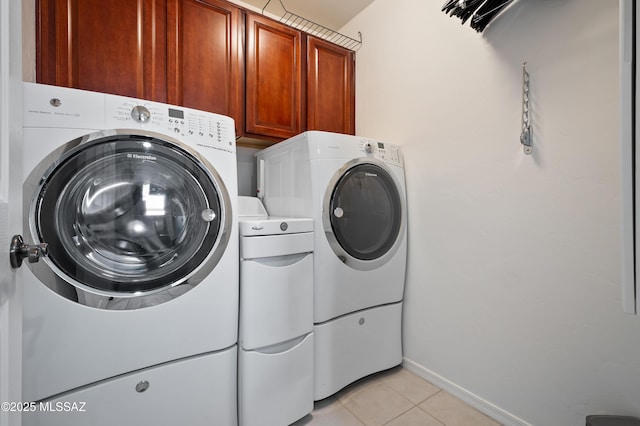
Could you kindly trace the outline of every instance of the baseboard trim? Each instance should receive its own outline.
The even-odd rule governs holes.
[[[428,381],[434,385],[458,398],[476,409],[502,424],[506,426],[531,426],[531,424],[519,418],[452,382],[434,372],[427,369],[408,358],[404,357],[402,365],[409,370]]]

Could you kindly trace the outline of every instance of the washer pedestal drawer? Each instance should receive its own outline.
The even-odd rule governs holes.
[[[237,349],[235,345],[229,349],[205,355],[192,357],[109,379],[54,398],[34,403],[33,407],[37,411],[23,413],[22,425],[27,426],[96,426],[181,425],[237,425],[237,383],[236,379]]]

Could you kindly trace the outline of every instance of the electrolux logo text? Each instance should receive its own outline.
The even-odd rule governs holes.
[[[153,161],[157,160],[157,157],[151,155],[132,153],[128,153],[127,155],[127,159],[128,158],[143,160],[153,160]]]

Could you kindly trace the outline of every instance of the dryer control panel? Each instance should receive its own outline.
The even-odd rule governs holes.
[[[402,166],[402,160],[398,146],[377,141],[363,139],[361,143],[362,151],[368,156],[372,156],[377,159],[385,162],[399,166]]]

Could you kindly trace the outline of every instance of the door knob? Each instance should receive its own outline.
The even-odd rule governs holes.
[[[10,263],[12,268],[19,268],[22,264],[23,259],[28,258],[29,263],[34,263],[38,262],[40,258],[48,255],[48,244],[44,243],[33,245],[25,244],[22,235],[14,235],[11,242],[9,255],[10,257]]]

